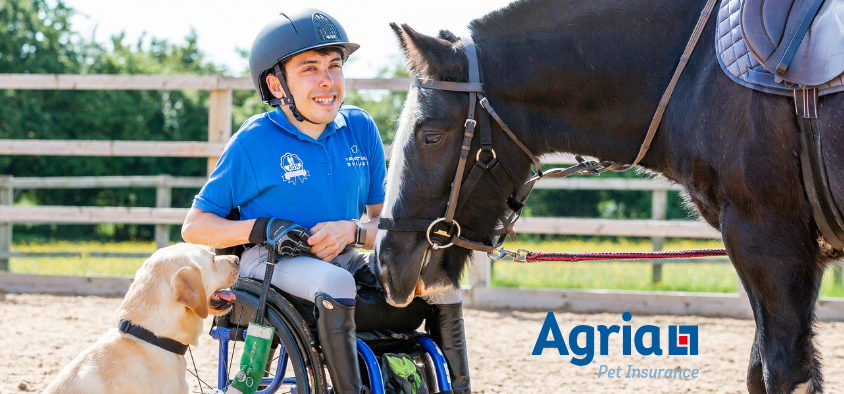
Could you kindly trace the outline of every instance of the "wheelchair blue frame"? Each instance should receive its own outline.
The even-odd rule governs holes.
[[[424,336],[415,339],[426,351],[433,362],[439,392],[451,390],[451,383],[446,366],[446,361],[444,355],[431,338]],[[361,339],[357,339],[357,349],[364,362],[370,378],[369,386],[372,394],[385,394],[380,366],[377,358],[373,352]],[[211,331],[212,338],[219,341],[218,388],[224,390],[229,384],[227,367],[229,362],[228,348],[231,328],[219,327],[214,327]],[[293,385],[291,392],[296,393],[296,377],[285,377],[288,357],[283,346],[280,342],[278,351],[280,355],[277,365],[277,369],[274,377],[262,379],[262,384],[268,388],[257,392],[263,394],[274,394],[284,383]],[[243,337],[246,337],[246,330],[243,330]]]

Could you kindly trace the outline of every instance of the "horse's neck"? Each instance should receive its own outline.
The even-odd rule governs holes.
[[[535,153],[568,152],[594,156],[602,159],[630,163],[636,156],[663,91],[667,85],[705,1],[679,2],[672,0],[644,0],[634,3],[611,0],[606,4],[601,0],[572,0],[572,2],[591,1],[603,10],[579,10],[580,16],[567,16],[561,10],[557,21],[545,21],[540,25],[555,26],[552,30],[538,31],[536,26],[526,26],[518,33],[509,36],[499,31],[476,32],[476,40],[482,48],[481,57],[489,98],[501,115]],[[667,141],[662,135],[654,145]],[[555,12],[547,11],[548,18],[555,18]],[[528,23],[531,18],[521,18]]]

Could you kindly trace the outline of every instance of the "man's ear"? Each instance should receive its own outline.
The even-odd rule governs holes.
[[[274,74],[270,73],[266,77],[266,82],[270,92],[277,98],[282,98],[286,96],[277,77]]]
[[[172,281],[172,285],[177,302],[194,311],[199,317],[203,319],[207,317],[209,313],[208,308],[208,302],[202,280],[200,268],[196,266],[191,266],[180,268]]]

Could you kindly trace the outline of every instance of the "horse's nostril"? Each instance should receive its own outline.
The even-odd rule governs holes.
[[[234,261],[233,259],[234,264],[239,266],[239,257],[235,256],[234,257]]]

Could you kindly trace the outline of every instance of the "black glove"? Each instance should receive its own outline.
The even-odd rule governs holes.
[[[272,248],[276,251],[277,255],[281,257],[293,257],[309,253],[310,245],[306,242],[311,235],[310,231],[288,220],[277,218],[269,218],[263,217],[257,219],[253,227],[249,237],[250,242]]]

